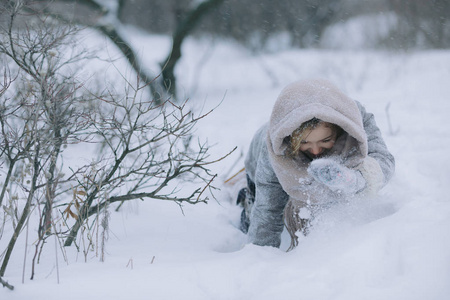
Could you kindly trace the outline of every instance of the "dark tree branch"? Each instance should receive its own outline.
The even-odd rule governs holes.
[[[3,280],[3,279],[0,275],[0,282],[3,286],[4,287],[5,287],[11,290],[14,290],[14,286],[10,285],[7,281]]]
[[[152,94],[154,96],[155,104],[161,104],[163,96],[163,92],[159,87],[157,79],[157,76],[149,75],[143,70],[141,64],[138,59],[135,53],[131,47],[122,37],[114,27],[106,25],[96,25],[96,28],[110,39],[119,49],[136,72],[141,80],[147,85],[149,86]]]
[[[225,0],[207,0],[198,5],[195,9],[188,13],[188,15],[180,22],[179,22],[173,35],[172,51],[165,60],[161,63],[163,83],[168,92],[176,98],[176,79],[174,71],[177,63],[181,56],[181,47],[184,40],[194,29],[205,15],[212,9],[222,4]]]

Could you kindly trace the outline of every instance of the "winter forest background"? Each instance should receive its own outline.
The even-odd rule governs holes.
[[[123,299],[431,299],[442,300],[450,298],[450,223],[449,174],[450,51],[450,0],[285,0],[271,1],[203,0],[101,0],[5,1],[0,2],[0,281],[0,299]],[[254,132],[268,119],[273,104],[282,87],[296,79],[328,78],[373,114],[396,161],[396,175],[377,197],[334,206],[319,217],[310,234],[293,251],[285,253],[290,237],[284,233],[281,249],[250,245],[238,229],[240,210],[234,203],[239,180],[232,186],[225,181],[243,167],[243,159]]]

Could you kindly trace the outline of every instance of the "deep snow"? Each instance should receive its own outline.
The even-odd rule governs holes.
[[[219,157],[238,145],[238,150],[230,157],[212,167],[219,176],[216,185],[242,166],[242,159],[254,131],[268,119],[272,105],[279,91],[287,84],[297,79],[322,77],[330,79],[374,114],[388,146],[396,159],[396,175],[376,199],[368,199],[336,207],[324,213],[308,237],[300,239],[300,244],[293,252],[285,253],[289,237],[284,234],[282,249],[245,244],[245,236],[237,229],[240,211],[232,202],[229,191],[225,188],[215,193],[217,200],[210,200],[209,204],[185,205],[182,212],[176,204],[152,200],[127,203],[120,213],[112,212],[110,238],[107,245],[106,261],[102,263],[92,252],[85,263],[83,254],[67,249],[69,264],[65,263],[58,251],[60,283],[57,282],[54,246],[50,244],[36,271],[36,279],[28,280],[33,247],[28,247],[24,285],[22,277],[24,242],[19,243],[4,279],[16,286],[15,290],[0,289],[0,299],[213,299],[340,299],[445,300],[450,298],[450,161],[447,156],[450,145],[449,117],[450,107],[450,51],[427,51],[400,53],[348,50],[284,50],[276,53],[254,54],[230,42],[188,40],[177,71],[182,92],[199,108],[210,109],[222,102],[209,117],[200,122],[197,134],[213,143],[212,154]],[[150,69],[166,55],[170,40],[160,36],[146,36],[134,31],[129,35]],[[30,235],[35,235],[35,228],[30,228]]]

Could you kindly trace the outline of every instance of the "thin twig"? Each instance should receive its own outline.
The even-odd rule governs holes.
[[[28,242],[29,222],[29,216],[26,223],[26,234],[25,243],[24,260],[23,265],[22,280],[22,284],[24,284],[25,278],[26,260],[27,256]]]

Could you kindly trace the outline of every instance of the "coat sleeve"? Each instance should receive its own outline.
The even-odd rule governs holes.
[[[367,187],[366,189],[369,194],[374,194],[386,184],[393,176],[395,169],[395,160],[393,156],[389,151],[382,137],[382,134],[375,121],[374,115],[372,113],[368,113],[362,104],[358,102],[356,102],[360,110],[362,117],[364,128],[368,141],[368,155],[362,164],[359,168],[367,183]]]
[[[283,189],[277,178],[269,160],[267,145],[264,141],[265,135],[264,129],[260,134],[259,138],[261,142],[251,143],[259,149],[253,149],[249,152],[255,154],[247,159],[247,165],[252,163],[255,168],[253,176],[250,177],[254,182],[256,187],[255,202],[252,208],[250,216],[250,225],[248,233],[248,241],[257,245],[279,247],[281,242],[281,236],[284,226],[283,215],[286,204],[288,200],[288,195]]]

